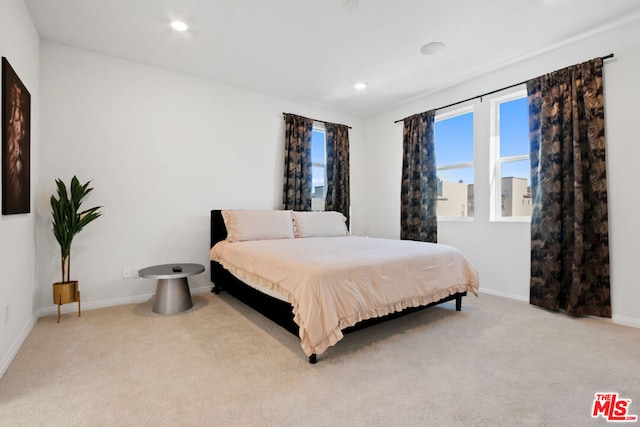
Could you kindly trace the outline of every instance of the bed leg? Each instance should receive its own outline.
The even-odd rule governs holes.
[[[458,295],[456,298],[456,311],[461,311],[462,299],[462,295]]]
[[[219,287],[214,284],[212,287],[211,292],[217,295],[220,293],[220,287]]]
[[[309,356],[309,363],[312,364],[316,364],[317,362],[317,355],[315,354],[313,354]]]

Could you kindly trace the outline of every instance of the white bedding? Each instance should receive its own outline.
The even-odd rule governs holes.
[[[210,251],[210,257],[239,278],[274,290],[293,305],[294,320],[299,327],[302,348],[307,355],[320,354],[343,337],[341,330],[363,320],[434,302],[458,292],[470,291],[477,295],[479,283],[477,272],[458,250],[446,245],[419,242],[349,236],[248,241],[231,243],[227,241],[218,242]]]

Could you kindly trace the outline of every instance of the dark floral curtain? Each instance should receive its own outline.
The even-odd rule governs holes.
[[[291,114],[285,114],[285,155],[283,201],[284,209],[288,209],[300,211],[311,211],[312,187],[312,162],[311,145],[313,120],[311,119]]]
[[[531,270],[530,303],[552,310],[563,310],[570,314],[611,317],[608,234],[608,219],[602,67],[602,58],[567,68],[530,80],[527,84],[530,120],[532,217],[531,222]]]
[[[350,173],[349,164],[349,137],[348,126],[344,125],[329,123],[325,123],[326,139],[326,163],[327,191],[325,201],[325,211],[340,211],[347,219],[347,226],[349,221],[350,197],[350,192],[349,177]]]
[[[404,119],[403,138],[403,156],[401,198],[401,239],[431,242],[437,242],[437,183],[434,134],[435,110],[432,110]]]

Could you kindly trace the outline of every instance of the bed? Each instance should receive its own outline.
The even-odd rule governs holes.
[[[418,242],[350,236],[346,228],[344,216],[336,212],[322,212],[211,210],[211,247],[210,251],[212,292],[226,291],[300,338],[301,346],[310,363],[316,363],[318,355],[341,340],[344,334],[380,321],[449,301],[455,301],[456,310],[460,312],[462,299],[470,291],[477,295],[479,285],[477,272],[458,250],[446,245]]]

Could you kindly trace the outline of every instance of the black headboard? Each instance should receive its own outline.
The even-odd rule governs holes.
[[[227,236],[227,232],[223,217],[222,216],[221,210],[211,210],[211,224],[210,231],[211,235],[210,242],[210,248],[220,241],[225,240]]]

